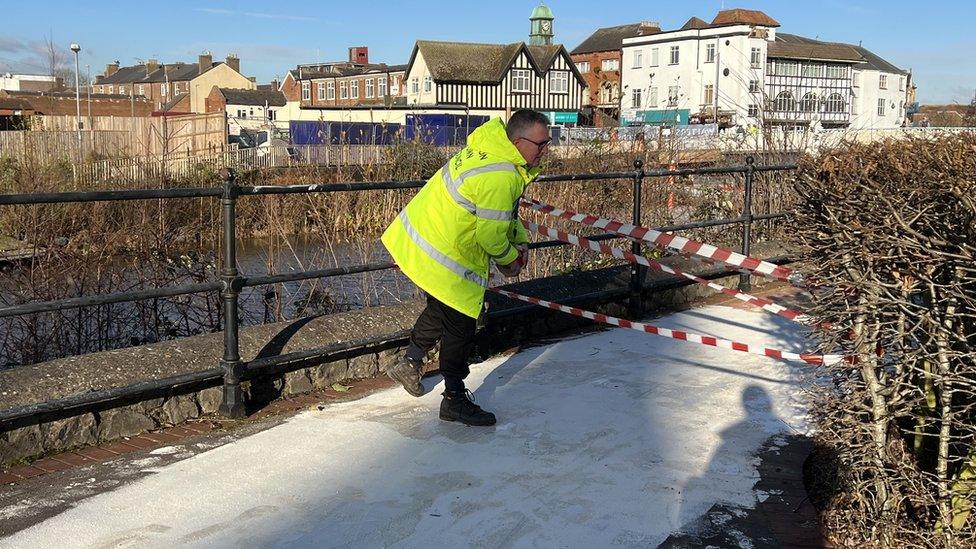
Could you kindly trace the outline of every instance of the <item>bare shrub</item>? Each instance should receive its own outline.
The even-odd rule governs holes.
[[[824,386],[815,412],[823,445],[837,453],[841,491],[828,503],[825,518],[836,542],[850,546],[916,547],[961,547],[975,544],[976,520],[970,511],[976,492],[976,397],[976,353],[976,260],[976,135],[955,135],[933,140],[909,139],[869,144],[846,144],[803,161],[796,188],[800,198],[792,229],[807,258],[816,268],[814,313],[833,325],[825,335],[824,349],[856,356],[856,363],[841,363],[830,369],[831,381]]]

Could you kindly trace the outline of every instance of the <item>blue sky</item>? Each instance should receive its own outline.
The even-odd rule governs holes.
[[[368,45],[372,62],[406,63],[415,39],[485,42],[509,42],[527,39],[528,17],[538,0],[496,0],[489,2],[434,1],[418,2],[375,0],[348,2],[195,1],[171,0],[164,3],[132,2],[2,0],[6,23],[0,30],[0,71],[45,72],[42,42],[49,36],[66,51],[72,40],[82,44],[81,65],[89,64],[93,74],[100,73],[106,64],[117,59],[124,65],[136,64],[138,59],[155,57],[164,62],[193,61],[201,50],[211,50],[216,60],[233,51],[241,57],[242,71],[264,83],[299,63],[344,59],[347,46]],[[901,68],[913,68],[922,103],[970,102],[976,87],[976,37],[971,21],[976,20],[976,1],[956,0],[920,2],[852,0],[756,0],[739,2],[707,0],[625,2],[616,0],[580,2],[553,0],[546,2],[555,13],[556,40],[571,49],[599,27],[646,20],[659,21],[666,30],[678,27],[693,15],[709,21],[722,6],[761,9],[781,23],[783,31],[831,41],[858,42]]]

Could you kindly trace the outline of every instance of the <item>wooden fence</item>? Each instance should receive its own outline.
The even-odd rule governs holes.
[[[226,122],[224,112],[163,117],[82,117],[84,128],[78,135],[75,116],[36,116],[31,119],[32,130],[0,132],[0,157],[13,157],[28,163],[40,164],[63,160],[74,162],[103,158],[157,158],[161,159],[205,153],[223,152],[226,148],[227,136]]]

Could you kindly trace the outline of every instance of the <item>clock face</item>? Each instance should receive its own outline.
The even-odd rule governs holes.
[[[541,30],[544,32],[549,32],[551,27],[551,22],[546,20],[543,20],[540,25]]]

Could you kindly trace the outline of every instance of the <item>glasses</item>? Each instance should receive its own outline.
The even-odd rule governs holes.
[[[540,150],[545,148],[550,145],[551,139],[547,139],[541,142],[537,142],[533,140],[524,137],[520,137],[520,139],[530,142],[537,146]]]

